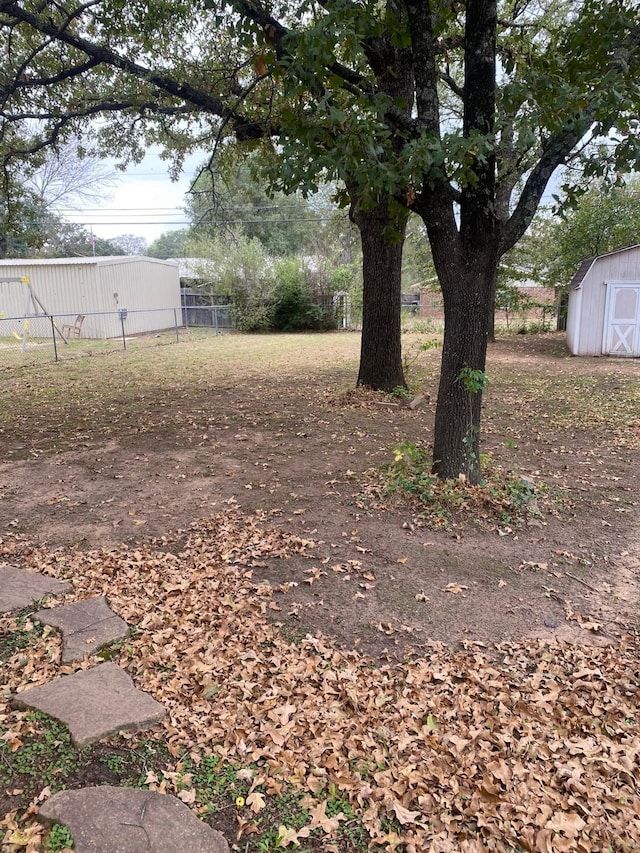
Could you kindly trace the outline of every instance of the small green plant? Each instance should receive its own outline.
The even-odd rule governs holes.
[[[464,478],[443,480],[430,473],[428,450],[409,442],[403,442],[394,448],[394,461],[381,471],[380,493],[383,497],[402,492],[423,506],[414,520],[441,529],[448,529],[452,523],[461,524],[466,520],[483,525],[508,524],[517,526],[532,516],[541,517],[542,513],[537,503],[548,495],[548,488],[528,478],[507,471],[496,465],[490,453],[479,454],[479,461],[485,477],[476,485]],[[364,764],[354,769],[365,776],[370,769]]]
[[[74,844],[73,840],[67,827],[62,825],[57,824],[52,827],[46,843],[45,851],[48,853],[60,853],[60,851],[67,849],[72,849]]]
[[[438,339],[431,339],[420,344],[418,348],[420,352],[426,352],[435,349],[440,349],[442,346],[442,340]]]
[[[11,778],[18,775],[22,776],[33,785],[57,785],[77,767],[80,753],[72,746],[67,727],[39,712],[30,712],[25,719],[36,724],[35,732],[25,737],[21,748],[12,753],[3,745],[0,749],[0,785],[10,784]]]
[[[438,349],[442,347],[442,339],[431,338],[421,343],[413,343],[408,346],[403,348],[403,370],[406,376],[415,369],[416,365],[422,354],[434,349]]]
[[[327,816],[332,817],[340,813],[342,813],[347,820],[353,820],[356,815],[348,799],[341,795],[335,784],[330,784],[328,791],[326,810]]]
[[[477,447],[479,435],[479,425],[473,423],[473,405],[470,397],[468,403],[468,424],[467,434],[461,439],[465,449],[465,454],[467,461],[467,470],[471,480],[476,483],[481,481],[481,470],[477,452]],[[466,365],[460,370],[456,380],[461,383],[469,394],[482,394],[486,389],[490,380],[484,371],[477,369],[473,369]]]
[[[522,507],[528,505],[535,496],[536,492],[534,483],[522,477],[511,481],[508,485],[508,491],[510,503],[513,507]]]
[[[389,392],[389,396],[393,398],[407,400],[411,400],[413,396],[409,390],[404,386],[396,386]]]
[[[313,633],[312,628],[307,625],[302,624],[294,625],[285,623],[280,627],[280,632],[282,636],[288,643],[298,645],[302,643],[305,640],[309,633]]]
[[[435,483],[437,478],[430,473],[429,456],[427,451],[410,442],[403,442],[394,448],[394,462],[389,468],[387,474],[387,492],[405,491],[418,497],[422,502],[427,503],[431,500]]]
[[[469,393],[480,393],[485,391],[490,381],[487,375],[484,371],[464,366],[460,371],[457,378],[464,386]]]
[[[29,609],[29,612],[23,615],[18,618],[16,628],[12,630],[3,631],[0,635],[0,664],[4,664],[16,653],[30,646],[42,635],[44,628],[41,624],[32,622],[29,617],[31,613],[38,609],[40,604]]]

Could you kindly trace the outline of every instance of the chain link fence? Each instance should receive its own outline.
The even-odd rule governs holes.
[[[63,314],[27,314],[20,316],[0,316],[0,370],[54,362],[120,350],[133,350],[147,347],[180,342],[197,333],[204,334],[230,332],[234,327],[231,306],[203,306],[184,308],[177,307]]]
[[[235,328],[234,309],[233,305],[189,305],[182,308],[182,315],[185,328],[191,328],[195,327],[212,329],[217,333],[230,331]]]

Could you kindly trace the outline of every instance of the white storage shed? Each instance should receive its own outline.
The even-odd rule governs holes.
[[[570,284],[566,331],[569,350],[575,355],[640,357],[640,244],[584,260]]]
[[[56,325],[73,324],[78,315],[83,316],[78,337],[100,339],[119,336],[123,331],[119,311],[126,309],[126,334],[130,335],[170,328],[181,321],[180,283],[178,265],[162,260],[136,256],[111,256],[52,259],[0,259],[0,337],[14,334],[15,322],[6,318],[30,316],[30,335],[50,335],[50,322],[36,318],[44,312],[55,317]]]

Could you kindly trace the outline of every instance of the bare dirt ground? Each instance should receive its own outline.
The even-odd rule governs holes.
[[[434,417],[438,352],[426,353],[415,378],[416,390],[427,395],[426,403],[413,411],[404,401],[351,392],[357,341],[345,360],[343,341],[333,363],[326,352],[316,365],[278,369],[267,360],[240,374],[232,367],[188,374],[189,353],[179,347],[163,347],[163,357],[183,359],[183,381],[147,380],[142,389],[131,376],[121,381],[115,355],[103,363],[113,376],[107,391],[93,391],[95,364],[66,378],[68,394],[57,393],[45,417],[41,405],[52,366],[2,377],[12,402],[4,411],[1,438],[4,462],[0,466],[0,535],[24,535],[30,542],[89,550],[133,546],[152,537],[167,537],[167,547],[176,552],[191,521],[238,509],[249,517],[259,512],[263,528],[281,528],[306,540],[306,552],[286,560],[260,557],[253,576],[278,587],[276,619],[291,633],[318,631],[373,654],[403,652],[435,640],[451,646],[548,636],[588,643],[609,642],[639,620],[640,588],[638,497],[640,414],[637,362],[567,358],[559,335],[509,337],[491,347],[488,373],[495,378],[485,401],[483,450],[491,454],[494,463],[551,486],[558,497],[522,526],[482,519],[473,511],[421,523],[417,506],[390,498],[371,505],[366,496],[368,471],[393,461],[393,448],[401,441],[428,444]]]

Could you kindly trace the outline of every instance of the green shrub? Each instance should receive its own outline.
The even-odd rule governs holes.
[[[272,312],[271,324],[273,329],[277,331],[289,331],[320,330],[323,325],[323,311],[313,300],[310,285],[308,279],[308,271],[299,259],[287,259],[279,263],[276,269],[276,285],[271,298]]]
[[[314,304],[309,295],[300,283],[282,282],[277,284],[273,297],[273,304],[272,327],[278,331],[290,331],[317,330],[322,327],[322,310],[318,305]]]
[[[272,328],[273,318],[273,305],[270,303],[250,303],[245,305],[240,309],[236,308],[236,326],[239,331],[246,332],[264,332],[268,331]]]

